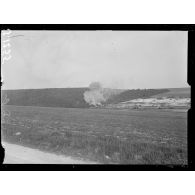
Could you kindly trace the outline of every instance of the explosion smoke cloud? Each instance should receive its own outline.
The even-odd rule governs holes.
[[[107,101],[106,100],[106,98],[104,96],[104,91],[100,83],[98,82],[92,82],[89,86],[89,90],[84,93],[84,100],[90,105],[96,106],[100,106],[102,103],[103,102]]]

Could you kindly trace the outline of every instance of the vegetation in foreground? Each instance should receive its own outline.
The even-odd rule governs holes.
[[[187,117],[186,113],[148,110],[143,111],[99,109],[68,109],[32,107],[6,106],[6,109],[10,111],[11,115],[2,126],[2,134],[4,140],[13,143],[23,145],[42,150],[62,154],[69,155],[84,159],[87,159],[104,163],[137,164],[187,164]]]

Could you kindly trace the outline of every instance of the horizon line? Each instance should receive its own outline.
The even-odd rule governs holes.
[[[187,86],[189,87],[166,87],[160,88],[162,87],[156,88],[116,88],[102,87],[104,89],[111,89],[126,90],[136,90],[141,89],[139,90],[150,89],[176,89],[187,88],[191,88],[191,86]],[[25,88],[9,89],[1,89],[1,91],[6,90],[37,90],[41,89],[39,90],[44,89],[79,89],[90,88],[88,87],[63,87],[65,88],[59,87],[61,88],[55,87],[56,88],[52,87],[50,88]]]

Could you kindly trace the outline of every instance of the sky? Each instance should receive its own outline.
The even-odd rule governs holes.
[[[124,89],[163,88],[169,88],[188,87],[187,80],[187,32],[181,31],[12,31],[10,40],[11,58],[1,66],[1,72],[4,84],[3,89],[53,88],[80,87],[88,87],[91,82],[100,82],[104,87]],[[7,39],[4,35],[2,41]]]

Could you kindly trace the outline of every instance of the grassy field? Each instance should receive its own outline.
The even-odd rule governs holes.
[[[40,150],[73,156],[83,159],[93,160],[102,163],[139,164],[187,164],[187,113],[170,111],[154,110],[123,110],[101,109],[58,108],[53,108],[12,106],[8,105],[4,107],[10,111],[10,116],[2,126],[2,133],[3,139],[9,142],[40,149]]]

